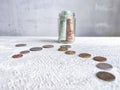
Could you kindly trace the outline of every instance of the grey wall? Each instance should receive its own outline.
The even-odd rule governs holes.
[[[27,36],[25,35],[34,36],[57,36],[58,28],[58,15],[61,10],[70,10],[76,13],[77,23],[76,28],[76,32],[77,36],[119,36],[120,34],[120,29],[119,31],[120,25],[120,0],[0,0],[0,35],[11,35]]]

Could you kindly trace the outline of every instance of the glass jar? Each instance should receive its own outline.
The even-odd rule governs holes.
[[[75,27],[76,23],[75,14],[70,12],[71,11],[61,11],[63,12],[59,14],[59,34],[58,41],[61,43],[70,43],[75,41]]]

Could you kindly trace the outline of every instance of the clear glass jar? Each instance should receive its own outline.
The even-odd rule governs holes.
[[[58,41],[61,43],[70,43],[75,41],[75,32],[76,26],[75,28],[76,24],[75,14],[70,12],[71,11],[61,11],[63,12],[59,14],[59,34]]]

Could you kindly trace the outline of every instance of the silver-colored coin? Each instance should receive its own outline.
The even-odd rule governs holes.
[[[31,50],[29,51],[41,51],[43,49],[40,47],[34,47],[29,49]]]
[[[109,70],[113,68],[113,66],[109,64],[105,63],[100,63],[96,65],[97,68],[105,70]]]
[[[23,50],[25,51],[21,51],[20,54],[27,54],[31,52],[28,50]]]
[[[27,45],[25,44],[17,44],[14,46],[18,47],[22,47]]]

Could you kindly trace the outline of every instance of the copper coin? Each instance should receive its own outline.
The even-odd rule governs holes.
[[[103,62],[107,60],[107,58],[99,56],[97,56],[92,59],[99,62]]]
[[[55,46],[53,45],[44,45],[43,48],[53,48]]]
[[[17,44],[14,46],[18,47],[22,47],[27,45],[25,44]]]
[[[71,48],[71,45],[63,45],[59,46],[62,48]]]
[[[58,51],[67,51],[69,49],[67,48],[63,47],[65,48],[61,47],[63,48],[59,48]]]
[[[31,50],[29,51],[41,51],[43,49],[40,47],[34,47],[29,49]]]
[[[72,50],[68,50],[70,51],[66,51],[65,54],[72,55],[74,55],[76,52]]]
[[[20,58],[24,56],[21,54],[16,54],[11,57],[13,58]]]
[[[91,56],[91,54],[85,53],[81,53],[79,56],[79,57],[84,58],[90,58]]]
[[[27,54],[31,52],[28,50],[23,50],[25,51],[21,51],[20,54]]]
[[[100,72],[99,72],[95,75],[100,79],[101,79],[105,81],[111,81],[115,80],[115,76],[113,74],[106,72],[102,71]]]
[[[105,63],[100,63],[96,65],[97,68],[105,70],[108,70],[113,68],[112,65]]]

